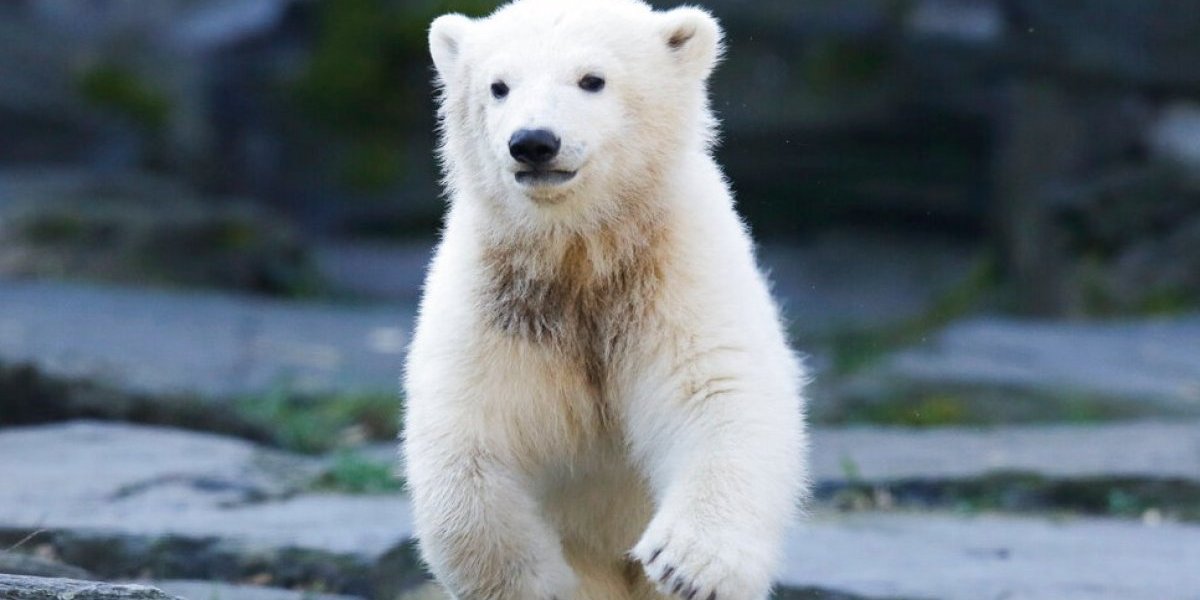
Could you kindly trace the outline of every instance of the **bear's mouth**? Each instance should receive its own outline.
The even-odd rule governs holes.
[[[535,169],[515,172],[515,177],[518,183],[529,186],[557,186],[568,182],[576,176],[576,171],[548,170]]]

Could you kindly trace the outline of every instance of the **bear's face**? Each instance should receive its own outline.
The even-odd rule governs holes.
[[[657,13],[637,0],[518,0],[484,19],[472,20],[460,15],[446,15],[434,21],[430,34],[431,51],[442,85],[443,156],[453,185],[471,185],[482,195],[526,207],[555,207],[574,197],[586,197],[593,209],[606,201],[587,192],[623,190],[648,184],[680,150],[680,146],[693,142],[703,146],[709,136],[704,84],[719,55],[720,32],[714,20],[700,9],[686,8]]]

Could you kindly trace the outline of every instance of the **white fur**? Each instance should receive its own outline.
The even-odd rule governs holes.
[[[801,367],[787,345],[779,317],[722,174],[709,154],[713,130],[705,82],[721,54],[720,29],[708,14],[692,7],[657,13],[637,0],[519,0],[478,21],[453,14],[437,19],[430,30],[430,47],[442,87],[443,156],[450,205],[441,242],[430,269],[406,372],[405,458],[422,553],[435,577],[459,600],[644,600],[664,598],[763,600],[768,594],[785,529],[806,489]],[[570,309],[552,303],[527,326],[544,337],[498,326],[496,255],[526,279],[531,296],[543,281],[622,281],[634,295],[624,312],[597,314],[588,334],[599,340],[592,374],[570,350],[572,330],[551,312]],[[530,187],[517,183],[506,140],[521,127],[549,127],[563,139],[556,167],[578,172],[574,180],[560,186]],[[600,93],[585,92],[576,83],[590,73],[608,82]],[[492,97],[489,86],[502,79],[511,91],[502,101]],[[623,306],[618,298],[596,298],[597,312]]]

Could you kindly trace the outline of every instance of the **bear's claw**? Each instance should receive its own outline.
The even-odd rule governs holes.
[[[641,561],[648,577],[657,582],[657,586],[660,592],[669,594],[682,600],[716,600],[717,596],[716,590],[710,591],[707,598],[702,594],[704,590],[687,574],[680,571],[679,567],[666,559],[658,566],[662,571],[658,571],[652,567],[665,553],[670,556],[667,546],[661,546],[649,554],[649,556]]]
[[[659,593],[677,600],[762,600],[766,598],[770,585],[768,576],[752,562],[743,562],[746,557],[744,553],[733,550],[732,545],[714,540],[727,539],[717,534],[712,539],[694,534],[698,527],[690,525],[668,525],[659,523],[651,525],[648,532],[630,554],[641,564],[646,577],[652,583]]]

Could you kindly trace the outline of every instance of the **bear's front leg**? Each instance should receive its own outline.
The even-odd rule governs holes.
[[[577,586],[576,577],[563,557],[558,537],[542,518],[536,500],[527,492],[533,487],[523,483],[520,476],[479,446],[443,438],[437,442],[413,436],[406,440],[408,486],[412,497],[416,530],[423,557],[435,577],[458,600],[573,600]]]
[[[632,552],[660,593],[673,597],[691,600],[764,600],[769,594],[784,535],[804,489],[804,433],[798,386],[780,382],[780,375],[749,367],[717,369],[679,383],[675,399],[646,400],[632,409],[627,427],[631,443],[656,495],[656,513]]]

